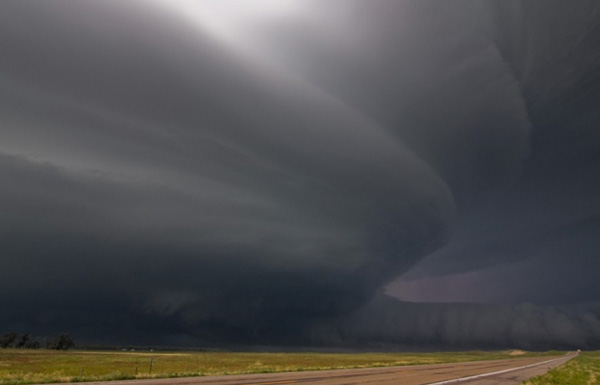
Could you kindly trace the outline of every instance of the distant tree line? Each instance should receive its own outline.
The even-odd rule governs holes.
[[[13,332],[8,332],[0,336],[0,348],[7,349],[5,348],[26,349],[39,349],[42,345],[42,340],[33,336],[29,333],[19,333],[12,331]],[[45,338],[45,346],[47,349],[62,350],[67,350],[74,347],[75,345],[73,340],[68,333],[63,333],[53,338]]]

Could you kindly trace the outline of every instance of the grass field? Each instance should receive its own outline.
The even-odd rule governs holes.
[[[550,371],[546,375],[535,377],[524,383],[527,385],[600,385],[600,350],[593,352],[584,352],[564,365]]]
[[[425,364],[513,358],[559,354],[558,352],[536,353],[503,351],[499,352],[392,353],[243,353],[221,352],[143,352],[69,351],[4,349],[0,351],[0,384],[18,384],[106,380],[227,374],[260,373],[388,366],[416,364]],[[152,372],[150,373],[150,362],[152,362]]]

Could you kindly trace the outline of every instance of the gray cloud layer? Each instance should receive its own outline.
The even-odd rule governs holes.
[[[387,348],[397,346],[403,346],[410,349],[421,348],[429,349],[442,346],[467,349],[480,348],[565,349],[583,349],[596,347],[600,342],[600,326],[598,306],[587,305],[585,309],[568,307],[538,306],[531,303],[524,303],[517,305],[496,305],[456,303],[450,304],[430,304],[402,303],[386,296],[378,296],[366,306],[358,310],[350,316],[332,323],[322,323],[313,328],[311,336],[314,341],[336,344],[343,342],[348,345]]]
[[[90,339],[102,333],[145,341],[151,334],[170,342],[182,335],[195,341],[281,342],[332,341],[315,331],[324,323],[372,325],[354,315],[341,322],[397,276],[413,268],[404,279],[454,274],[522,260],[532,261],[547,276],[566,264],[575,268],[560,283],[581,275],[582,281],[559,299],[561,304],[599,300],[594,253],[598,211],[596,108],[593,101],[600,98],[593,47],[598,38],[592,2],[565,9],[559,4],[465,1],[453,6],[421,1],[298,3],[295,16],[260,18],[243,9],[209,20],[210,2],[175,2],[171,5],[151,1],[83,3],[58,1],[43,3],[11,1],[0,4],[0,174],[6,182],[0,193],[0,303],[13,310],[0,317],[0,326],[48,331],[69,327]],[[564,314],[572,323],[583,317],[590,326],[574,343],[594,344],[598,334],[595,315]],[[490,336],[440,338],[437,342],[448,344],[508,344],[512,337],[499,342]],[[546,280],[533,278],[534,301],[551,305],[557,292],[542,293]],[[569,345],[562,333],[548,332],[548,344],[529,338],[529,346]],[[529,286],[523,285],[510,300],[528,300]],[[551,323],[551,310],[538,310],[537,321]],[[523,320],[521,310],[506,310],[507,318]],[[401,344],[403,333],[389,338]]]

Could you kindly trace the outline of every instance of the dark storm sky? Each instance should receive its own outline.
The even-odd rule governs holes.
[[[506,346],[538,348],[600,345],[600,260],[600,132],[600,8],[595,1],[435,1],[153,0],[87,2],[10,0],[0,3],[0,189],[0,305],[0,330],[15,329],[43,334],[68,329],[83,340],[162,344],[251,343],[365,345],[383,343],[441,346]]]

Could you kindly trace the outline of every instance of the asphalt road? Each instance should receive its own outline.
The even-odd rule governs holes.
[[[553,358],[548,357],[485,361],[461,363],[358,369],[262,374],[222,376],[193,377],[166,379],[111,381],[110,385],[251,385],[309,384],[332,385],[373,384],[384,385],[398,384],[407,385],[452,385],[457,384],[480,385],[507,385],[518,384],[531,377],[545,373],[550,369],[560,365],[575,357],[577,353],[570,353],[566,355]],[[107,382],[88,382],[84,385],[107,385]]]

